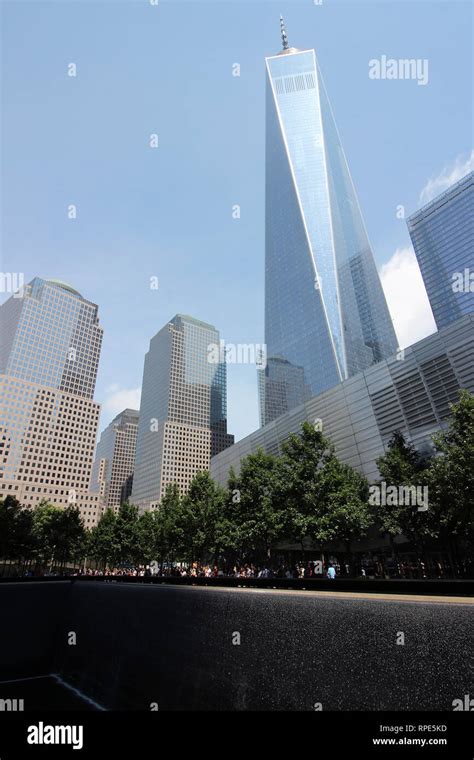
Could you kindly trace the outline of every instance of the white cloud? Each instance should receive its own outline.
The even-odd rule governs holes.
[[[107,423],[112,420],[115,416],[126,408],[139,409],[140,405],[141,388],[124,389],[117,384],[112,384],[106,388],[106,397],[102,406],[102,414],[103,420]]]
[[[400,347],[405,348],[437,330],[416,257],[412,247],[398,248],[388,262],[381,267],[380,276]]]
[[[470,155],[467,159],[459,155],[453,162],[446,165],[438,175],[430,178],[420,193],[419,204],[423,205],[427,203],[447,189],[453,184],[460,180],[464,176],[474,169],[474,150],[472,150]]]

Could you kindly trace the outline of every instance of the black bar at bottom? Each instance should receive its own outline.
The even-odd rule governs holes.
[[[292,756],[309,749],[312,757],[353,757],[354,753],[372,757],[451,758],[472,760],[472,716],[467,712],[372,712],[257,713],[216,713],[117,712],[97,713],[69,712],[55,713],[2,714],[0,718],[0,760],[15,760],[26,757],[89,758],[103,757],[136,758],[166,755],[180,757],[186,752],[196,757],[209,752],[233,756],[238,753],[253,754],[264,744],[266,757],[277,748],[284,736],[289,743],[286,748]],[[63,735],[76,743],[77,751],[69,744],[28,743],[28,738],[38,741],[56,737],[56,726],[71,727],[70,733],[63,731]]]

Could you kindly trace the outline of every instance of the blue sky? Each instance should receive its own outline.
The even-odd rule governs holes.
[[[27,281],[36,275],[65,280],[98,305],[105,334],[95,398],[103,404],[101,428],[124,406],[138,404],[144,357],[150,338],[178,311],[215,324],[228,343],[259,343],[263,342],[264,201],[264,57],[280,50],[279,13],[285,16],[290,44],[302,48],[315,47],[401,344],[407,345],[434,329],[404,220],[397,218],[397,206],[404,205],[407,215],[472,167],[472,56],[470,3],[445,2],[347,3],[326,0],[319,6],[311,2],[183,2],[176,0],[113,1],[7,2],[2,2],[3,94],[2,141],[2,271],[24,271]],[[240,438],[258,427],[256,367],[228,365],[229,430]],[[415,81],[375,81],[368,77],[368,61],[381,56],[429,59],[429,82],[423,87]],[[151,133],[159,134],[159,148],[148,147]],[[68,219],[67,206],[77,205],[77,219]],[[232,219],[232,204],[241,206],[241,219]],[[68,77],[68,63],[76,63],[77,77]],[[159,278],[159,290],[148,287],[152,275]],[[240,77],[231,76],[233,63],[240,64]]]

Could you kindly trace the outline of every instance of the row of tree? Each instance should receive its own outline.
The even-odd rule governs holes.
[[[63,509],[51,505],[43,501],[34,510],[22,508],[15,498],[8,496],[0,502],[0,557],[3,561],[2,573],[5,573],[7,564],[14,563],[22,569],[33,567],[53,567],[61,570],[72,563],[81,563],[86,555],[90,537],[85,529],[78,509],[74,507]]]
[[[102,567],[183,561],[269,562],[283,542],[298,543],[303,554],[308,537],[324,551],[343,545],[349,560],[355,543],[369,533],[389,535],[395,552],[395,537],[404,535],[423,557],[427,544],[435,542],[454,558],[472,547],[474,536],[474,397],[464,390],[458,403],[453,405],[449,428],[433,437],[435,455],[425,458],[398,432],[393,435],[386,452],[377,462],[382,481],[386,486],[426,488],[428,508],[420,510],[403,499],[380,499],[374,505],[366,478],[336,456],[333,446],[323,432],[304,422],[300,434],[292,434],[284,444],[281,456],[266,454],[261,450],[244,458],[238,476],[231,470],[227,488],[221,488],[206,471],[196,475],[186,495],[181,496],[177,485],[169,485],[158,510],[140,515],[132,504],[123,504],[117,515],[108,509],[90,532],[84,529],[78,511],[73,508],[62,510],[42,502],[34,511],[23,509],[10,496],[0,504],[0,557],[24,563],[63,567],[69,562],[83,562],[86,556]]]

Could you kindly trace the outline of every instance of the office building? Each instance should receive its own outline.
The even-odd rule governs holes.
[[[120,505],[129,499],[132,489],[139,415],[138,410],[125,409],[115,417],[102,433],[98,444],[93,468],[91,489],[100,493],[104,509],[110,508],[118,512]]]
[[[298,367],[291,364],[285,359],[277,357],[270,357],[267,361],[265,369],[258,370],[258,384],[260,419],[260,426],[264,425],[266,420],[272,420],[282,415],[288,410],[300,405],[311,396],[311,390],[305,383],[305,375],[303,367]]]
[[[65,283],[36,277],[19,293],[12,295],[0,308],[1,333],[0,362],[0,496],[13,495],[25,506],[34,507],[44,500],[58,506],[76,505],[81,511],[86,527],[91,527],[97,521],[99,498],[89,490],[100,407],[93,399],[103,333],[98,316],[98,307]]]
[[[299,50],[289,46],[285,29],[281,19],[283,48],[277,55],[266,57],[266,174],[265,341],[269,360],[262,380],[268,387],[261,397],[261,418],[268,424],[281,406],[281,386],[284,367],[288,370],[287,386],[291,384],[295,368],[304,370],[304,378],[296,398],[288,397],[288,404],[299,401],[322,392],[395,352],[397,347],[395,334],[355,192],[314,50]],[[270,396],[274,390],[278,397],[274,403]]]
[[[143,510],[158,506],[168,483],[177,483],[183,494],[197,472],[209,470],[211,456],[233,443],[233,436],[227,434],[226,389],[226,363],[214,360],[212,348],[220,345],[219,333],[214,326],[179,313],[152,338],[145,359],[138,430],[136,458],[131,501]]]
[[[407,224],[437,327],[441,329],[462,316],[474,312],[474,172],[471,172],[408,218]]]

